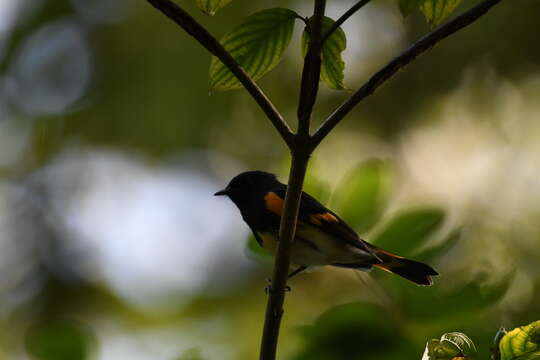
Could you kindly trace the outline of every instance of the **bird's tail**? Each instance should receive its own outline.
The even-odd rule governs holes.
[[[431,277],[439,274],[430,266],[417,261],[411,260],[378,248],[373,249],[382,262],[372,265],[381,269],[400,276],[419,285],[427,286],[432,285],[433,282]]]

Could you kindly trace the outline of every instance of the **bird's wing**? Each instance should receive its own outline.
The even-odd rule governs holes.
[[[307,193],[303,192],[300,205],[299,218],[299,222],[311,225],[328,234],[347,243],[352,246],[365,251],[371,254],[378,260],[378,257],[371,248],[367,246],[365,241],[359,238],[356,232],[332,211],[328,209]],[[266,194],[265,198],[266,208],[272,212],[280,216],[283,210],[286,187],[274,189]]]

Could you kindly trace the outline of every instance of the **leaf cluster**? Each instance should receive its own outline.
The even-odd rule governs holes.
[[[222,37],[220,42],[224,47],[253,80],[258,80],[274,68],[280,63],[291,40],[296,20],[301,20],[305,26],[302,34],[301,49],[302,58],[306,56],[310,40],[311,19],[306,19],[292,10],[283,8],[272,8],[260,11],[245,18],[242,23]],[[344,79],[345,63],[342,58],[342,54],[345,50],[347,42],[345,33],[340,26],[334,29],[335,20],[324,16],[322,29],[325,39],[322,49],[322,62],[320,79],[327,87],[337,90],[345,90]],[[404,17],[408,16],[414,9],[420,9],[431,26],[438,25],[450,14],[455,10],[462,0],[399,0],[399,7]],[[242,85],[230,70],[214,55],[211,62],[209,73],[210,89],[215,91],[241,89]],[[198,7],[206,14],[213,15],[233,0],[197,0]]]

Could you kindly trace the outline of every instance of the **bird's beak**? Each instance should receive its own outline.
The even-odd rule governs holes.
[[[217,196],[228,195],[228,190],[227,188],[222,190],[221,190],[215,193],[214,196]]]

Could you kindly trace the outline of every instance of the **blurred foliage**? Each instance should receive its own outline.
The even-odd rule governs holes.
[[[436,208],[425,208],[423,209],[412,209],[397,215],[380,231],[380,233],[374,236],[372,241],[379,246],[383,248],[388,248],[405,257],[411,256],[412,253],[426,242],[439,228],[442,224],[444,219],[444,211]]]
[[[204,360],[201,349],[199,348],[190,348],[192,349],[188,349],[176,360]]]
[[[372,159],[362,163],[356,168],[350,171],[339,186],[333,199],[333,204],[339,211],[344,220],[361,234],[363,234],[370,230],[380,219],[389,199],[392,183],[392,167],[389,161],[385,161],[377,159]]]
[[[71,359],[142,359],[163,360],[177,358],[244,360],[256,358],[266,297],[263,290],[269,273],[269,259],[251,237],[246,254],[257,261],[239,265],[245,240],[245,230],[237,213],[210,196],[233,174],[245,169],[275,170],[286,182],[287,151],[256,105],[244,91],[208,94],[209,53],[143,1],[11,0],[15,4],[28,3],[5,34],[0,63],[0,148],[2,156],[14,151],[10,161],[0,163],[0,358]],[[352,112],[313,156],[304,190],[332,208],[368,240],[432,265],[441,273],[432,288],[419,287],[375,269],[369,276],[331,268],[293,278],[285,312],[280,359],[420,359],[427,339],[451,331],[462,331],[475,340],[479,358],[488,358],[494,332],[501,324],[510,328],[533,321],[540,312],[538,177],[538,112],[540,47],[536,46],[540,3],[536,0],[505,1],[481,21],[441,43]],[[414,11],[403,21],[395,0],[372,2],[342,28],[349,34],[345,58],[347,85],[359,87],[371,73],[429,29],[421,14]],[[192,1],[181,4],[220,38],[250,15],[270,6],[290,8],[301,16],[309,16],[313,1],[254,2],[233,0],[210,19],[196,5],[212,13],[228,1]],[[298,50],[284,52],[282,62],[259,82],[288,120],[295,119],[301,61]],[[82,96],[55,113],[33,113],[32,99],[73,100],[64,84],[79,80],[80,68],[69,61],[84,53],[90,54],[87,70],[92,78]],[[511,331],[515,338],[503,338],[512,355],[531,360],[536,339],[528,326]],[[313,127],[349,95],[322,88]],[[406,155],[410,138],[421,134],[421,149],[433,157]],[[342,2],[328,2],[330,17],[342,14]],[[411,161],[419,164],[422,183],[411,175]],[[197,176],[177,189],[175,181],[187,179],[195,168]],[[482,171],[491,160],[502,174]],[[156,230],[151,236],[138,236],[143,225]],[[468,146],[480,154],[468,168],[469,159]],[[301,33],[292,33],[291,46],[300,46]],[[174,201],[185,194],[196,196],[182,200],[188,207],[177,206]],[[458,130],[440,125],[447,116]],[[185,288],[173,288],[184,273]],[[163,197],[152,197],[156,187],[163,189]],[[31,97],[37,89],[45,89],[43,96]],[[190,225],[197,229],[196,233],[181,232]],[[464,1],[456,11],[472,5]],[[36,37],[45,29],[50,37]],[[171,226],[187,218],[180,228]],[[172,253],[185,256],[177,262]],[[207,243],[210,232],[216,241]]]
[[[57,320],[42,324],[30,329],[26,338],[26,348],[29,354],[36,360],[89,360],[92,353],[92,348],[94,344],[94,340],[89,330],[80,325],[75,322],[66,320],[62,321]]]
[[[302,351],[291,359],[298,360],[310,359],[317,360],[335,359],[340,360],[350,359],[352,360],[370,358],[383,359],[393,359],[400,356],[404,358],[411,358],[415,353],[414,347],[410,345],[392,315],[386,310],[378,305],[367,303],[352,303],[335,307],[320,316],[313,325],[301,329],[302,336],[305,344]]]

